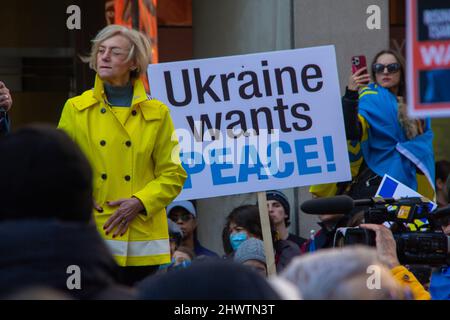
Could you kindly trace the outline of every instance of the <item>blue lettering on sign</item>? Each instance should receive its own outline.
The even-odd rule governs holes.
[[[314,174],[321,173],[323,169],[319,166],[313,166],[309,167],[307,161],[313,159],[318,159],[318,152],[314,151],[308,152],[305,151],[306,146],[317,145],[317,138],[309,138],[307,139],[300,139],[294,141],[295,145],[299,175]]]
[[[225,161],[227,155],[232,155],[232,148],[226,148],[212,149],[209,153],[212,182],[214,186],[239,183],[244,182],[248,182],[251,175],[256,175],[259,180],[269,180],[268,172],[270,172],[270,176],[279,179],[287,178],[293,175],[296,166],[294,160],[286,161],[286,155],[294,155],[297,161],[298,176],[314,174],[319,174],[323,172],[334,172],[337,170],[336,166],[333,143],[331,136],[322,137],[324,152],[326,163],[323,168],[319,165],[312,165],[310,160],[318,160],[319,156],[318,149],[313,149],[313,145],[317,147],[318,138],[314,138],[298,139],[293,141],[293,145],[285,141],[277,141],[270,144],[266,149],[268,162],[266,167],[262,164],[260,155],[255,145],[247,145],[243,146],[242,158],[239,165]],[[202,154],[197,152],[185,152],[180,154],[182,165],[188,175],[183,189],[190,189],[193,187],[192,182],[192,175],[197,174],[205,170],[206,164]],[[225,175],[223,171],[231,168],[229,175]],[[307,151],[307,147],[311,147],[312,151]],[[284,161],[284,168],[282,165]]]
[[[188,189],[192,188],[192,183],[191,176],[192,174],[196,174],[204,170],[205,166],[205,163],[202,154],[197,152],[187,152],[185,153],[180,153],[180,158],[182,162],[182,165],[187,174],[187,178],[185,182],[183,187],[184,189]],[[193,160],[193,165],[188,164]]]
[[[243,155],[244,159],[244,163],[239,166],[239,177],[238,182],[247,182],[249,175],[253,174],[257,174],[259,180],[264,180],[268,179],[268,176],[264,174],[264,167],[262,164],[258,155],[258,151],[256,150],[255,146],[251,145],[250,146],[246,145],[248,146],[244,146],[244,151]],[[250,162],[254,164],[253,166],[250,166]]]
[[[267,151],[268,155],[268,159],[270,159],[269,164],[270,173],[276,178],[283,179],[281,178],[286,178],[292,175],[294,171],[294,162],[289,162],[285,163],[285,170],[280,172],[280,165],[277,161],[277,155],[281,156],[277,151],[277,149],[281,150],[285,154],[291,154],[292,152],[291,146],[287,142],[283,141],[279,141],[270,144]]]
[[[216,161],[219,157],[219,155],[226,156],[224,155],[230,154],[231,148],[223,148],[221,149],[217,149],[211,150],[210,154],[210,158],[214,158],[210,165],[211,173],[213,181],[213,185],[218,185],[231,184],[236,183],[236,176],[230,176],[226,177],[222,176],[222,170],[229,169],[233,169],[233,164],[224,163],[220,163],[220,161]],[[217,156],[215,155],[217,151]]]
[[[323,143],[327,161],[327,168],[328,172],[332,172],[336,171],[336,165],[334,162],[334,153],[333,148],[332,137],[330,136],[327,136],[323,137]]]

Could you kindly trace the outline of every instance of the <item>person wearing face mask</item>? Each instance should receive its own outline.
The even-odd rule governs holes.
[[[235,253],[243,242],[251,238],[263,240],[262,233],[259,210],[258,205],[244,205],[234,209],[227,218],[227,221],[223,236],[224,243],[224,247],[227,257],[234,257]],[[271,229],[273,245],[275,256],[275,264],[278,273],[285,268],[294,257],[301,254],[300,248],[292,241],[280,239],[277,235],[276,229],[271,221]]]
[[[262,240],[262,233],[260,220],[258,207],[254,205],[244,205],[234,209],[229,215],[227,219],[226,227],[228,232],[228,241],[230,246],[232,250],[232,256],[242,243],[250,238],[254,238]]]

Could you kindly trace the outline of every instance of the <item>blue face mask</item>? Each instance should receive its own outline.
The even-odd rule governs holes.
[[[191,261],[189,260],[183,260],[180,264],[176,265],[174,263],[173,268],[174,269],[183,269],[189,267],[191,265]]]
[[[233,249],[233,251],[236,251],[241,244],[249,238],[245,232],[238,232],[240,233],[235,233],[231,234],[229,238],[230,240],[231,245]]]

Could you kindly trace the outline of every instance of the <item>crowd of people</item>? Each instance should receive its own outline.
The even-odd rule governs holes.
[[[298,213],[282,190],[266,191],[267,205],[274,256],[268,259],[258,203],[237,206],[227,215],[222,232],[223,257],[202,244],[197,236],[198,214],[194,201],[174,201],[188,176],[174,154],[178,141],[171,139],[174,128],[167,105],[146,95],[141,78],[150,60],[150,42],[140,32],[112,24],[99,32],[94,40],[88,61],[96,73],[95,88],[67,100],[57,129],[50,126],[33,125],[11,132],[8,113],[12,106],[12,98],[5,84],[0,81],[0,167],[9,169],[0,171],[0,229],[6,239],[0,245],[6,254],[0,258],[1,299],[37,298],[78,299],[390,299],[450,299],[450,272],[446,265],[434,270],[430,280],[419,279],[405,266],[400,264],[393,232],[387,226],[366,223],[360,212],[320,215],[320,230],[307,239],[289,232],[291,216]],[[405,72],[403,60],[396,52],[388,50],[376,54],[369,73],[365,67],[351,75],[342,102],[351,162],[352,182],[312,186],[310,190],[314,198],[345,194],[357,199],[374,196],[385,173],[445,207],[449,202],[450,180],[450,162],[443,160],[435,163],[430,119],[414,120],[408,118],[405,106]],[[359,226],[376,234],[376,246],[336,246],[335,237],[337,228]],[[69,270],[81,270],[75,287],[68,285]],[[379,276],[372,287],[367,284],[371,267]],[[442,233],[450,236],[449,220],[442,219]],[[270,274],[268,260],[275,262],[276,274]]]

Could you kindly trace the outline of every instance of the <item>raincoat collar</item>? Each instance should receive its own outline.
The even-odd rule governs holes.
[[[133,84],[133,95],[132,99],[131,106],[133,106],[142,102],[148,99],[145,90],[144,86],[141,79],[136,79]],[[97,101],[102,101],[106,99],[106,96],[103,82],[97,74],[95,80],[95,84],[93,90],[93,98]],[[89,105],[90,106],[93,104]]]
[[[137,109],[136,104],[140,108],[143,116],[145,120],[152,120],[161,119],[160,109],[155,107],[155,103],[160,104],[162,103],[149,97],[148,97],[141,79],[136,79],[133,84],[133,97],[131,105],[131,109]],[[94,88],[82,94],[82,99],[77,100],[74,104],[79,111],[81,111],[97,104],[100,102],[106,102],[106,98],[103,81],[96,75]]]

